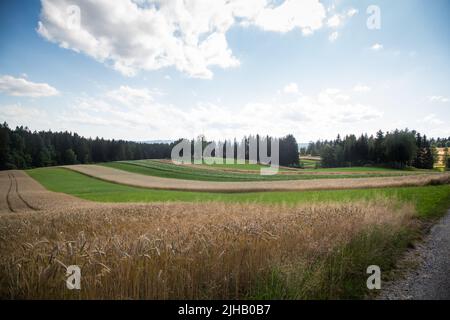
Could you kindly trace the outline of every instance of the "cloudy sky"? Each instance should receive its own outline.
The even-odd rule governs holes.
[[[348,1],[338,0],[43,0],[10,0],[0,2],[0,121],[7,121],[11,126],[24,125],[34,130],[70,130],[85,136],[139,140],[172,139],[202,135],[215,139],[238,137],[251,133],[271,134],[277,136],[293,133],[299,142],[335,137],[339,133],[373,133],[379,129],[412,128],[432,136],[450,136],[450,2],[446,0]]]

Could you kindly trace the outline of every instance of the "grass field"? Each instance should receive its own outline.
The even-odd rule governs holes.
[[[319,160],[307,159],[302,159],[301,157],[300,162],[302,164],[303,168],[308,169],[315,169],[317,164],[318,166],[320,163],[320,161]]]
[[[450,185],[437,186],[394,188],[366,189],[292,192],[260,192],[238,193],[215,193],[161,190],[152,190],[127,186],[108,182],[89,177],[72,171],[60,168],[40,168],[26,171],[27,173],[51,191],[67,193],[83,199],[102,202],[147,202],[170,201],[189,201],[202,202],[207,201],[244,202],[299,204],[303,203],[346,202],[361,200],[368,200],[387,197],[415,203],[421,215],[431,215],[433,210],[438,212],[449,203],[442,203],[439,199],[450,199]]]
[[[252,170],[254,171],[259,170],[263,167],[267,167],[267,165],[257,164],[246,161],[245,165],[244,163],[237,163],[235,160],[234,163],[218,163],[208,164],[204,163],[204,165],[208,165],[207,166],[212,168],[227,169],[248,170]],[[206,159],[212,161],[213,159],[209,158],[211,159]],[[221,160],[217,161],[218,162]]]
[[[398,170],[388,170],[380,168],[345,168],[337,170],[326,169],[310,170],[291,170],[285,171],[280,174],[268,176],[260,175],[259,172],[231,172],[229,171],[205,169],[201,167],[176,165],[171,163],[152,160],[140,160],[136,161],[116,162],[104,163],[101,165],[138,174],[167,178],[206,181],[221,181],[225,182],[254,181],[271,181],[294,180],[327,179],[336,178],[337,172],[340,178],[360,178],[375,177],[398,176],[411,174],[411,172]],[[258,168],[259,165],[249,164],[241,164],[239,168]],[[225,166],[234,167],[234,165],[222,165]]]
[[[359,173],[357,172],[372,173],[401,173],[405,174],[413,172],[409,170],[403,170],[387,168],[375,167],[341,167],[339,168],[318,168],[313,170],[309,169],[306,169],[302,171],[305,172],[340,172],[338,173],[352,172]],[[412,171],[415,172],[434,172],[431,170],[415,170],[417,171]]]
[[[369,172],[367,173],[376,172],[394,172],[398,173],[405,172],[405,170],[377,167],[352,167],[330,168],[316,168],[316,164],[320,164],[320,160],[306,159],[301,159],[300,161],[303,165],[303,169],[299,169],[282,167],[280,169],[281,172],[288,172],[292,173],[296,171],[299,172]],[[267,166],[259,164],[252,164],[248,163],[244,164],[239,164],[235,163],[231,164],[218,164],[217,163],[206,165],[212,168],[217,168],[235,170],[242,170],[255,171]],[[148,162],[160,162],[156,160],[142,160]],[[132,161],[135,163],[139,163],[139,161]],[[428,171],[426,170],[420,170],[423,171]]]

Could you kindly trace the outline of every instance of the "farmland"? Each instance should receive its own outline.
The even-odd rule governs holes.
[[[342,189],[368,188],[379,187],[393,187],[426,185],[433,183],[440,183],[439,180],[448,180],[448,175],[432,173],[424,174],[406,174],[402,176],[393,175],[384,177],[377,176],[373,177],[370,173],[361,173],[359,178],[349,177],[345,174],[338,173],[329,178],[320,178],[324,175],[314,175],[318,178],[268,181],[244,181],[240,182],[218,181],[205,181],[159,177],[148,174],[142,174],[114,168],[108,166],[90,165],[77,165],[73,166],[65,166],[65,168],[99,179],[107,181],[136,187],[169,190],[221,192],[241,192],[264,191],[284,191],[317,190]]]
[[[308,169],[314,169],[320,164],[320,160],[318,159],[313,158],[301,157],[300,162],[303,167],[303,168]]]
[[[391,178],[415,179],[416,186],[377,187],[329,190],[250,192],[211,192],[161,189],[137,187],[100,179],[65,168],[41,168],[32,170],[0,172],[2,197],[0,227],[0,294],[1,298],[126,299],[301,299],[362,298],[368,293],[365,284],[365,267],[371,264],[380,265],[386,272],[394,268],[396,260],[421,231],[421,223],[440,216],[450,204],[450,188],[447,175],[408,174]],[[81,265],[83,270],[82,291],[66,290],[64,281],[66,266]],[[104,166],[87,166],[92,170],[116,170],[125,175],[134,174],[146,179],[159,177],[115,169],[115,163]],[[328,183],[337,179],[311,179],[304,180],[268,181],[264,183]],[[341,181],[377,181],[388,177],[337,178]],[[235,184],[231,182],[185,180],[191,183],[210,183]],[[165,178],[180,183],[182,179]],[[361,169],[353,170],[365,174],[369,174]],[[261,182],[247,181],[238,184]]]
[[[169,162],[158,161],[154,160],[140,160],[138,161],[130,161],[112,162],[101,164],[104,166],[139,174],[159,177],[203,181],[221,181],[225,182],[254,181],[304,180],[319,179],[327,179],[339,177],[342,178],[359,178],[376,177],[399,176],[408,175],[412,173],[410,171],[376,168],[365,168],[361,167],[336,169],[301,170],[281,167],[279,174],[268,176],[260,175],[259,169],[262,166],[254,164],[218,165],[175,165]]]
[[[448,28],[450,1],[408,1],[270,0],[125,0],[113,1],[73,0],[1,1],[0,90],[0,299],[11,305],[11,315],[32,310],[35,317],[41,304],[44,316],[66,316],[39,302],[26,309],[16,305],[25,300],[123,300],[139,300],[147,317],[194,319],[287,319],[307,313],[335,312],[336,303],[300,302],[296,300],[450,300],[450,93]],[[99,307],[102,318],[109,312],[131,318],[139,307],[129,302]],[[344,305],[346,315],[355,310]]]
[[[69,194],[84,199],[99,202],[157,202],[161,201],[202,202],[214,201],[227,202],[281,204],[296,204],[309,203],[365,201],[380,198],[396,199],[414,203],[417,207],[419,212],[429,216],[434,211],[439,211],[439,199],[450,198],[450,185],[434,186],[386,188],[373,188],[342,190],[330,190],[297,192],[293,191],[285,192],[256,192],[234,193],[220,193],[181,191],[147,189],[128,186],[96,179],[73,171],[61,168],[41,168],[27,171],[29,175],[38,181],[49,190]],[[433,204],[438,207],[433,208]]]

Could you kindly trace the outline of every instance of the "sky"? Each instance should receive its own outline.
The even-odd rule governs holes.
[[[257,133],[275,136],[294,134],[298,142],[333,138],[337,135],[369,133],[405,128],[417,130],[431,137],[450,137],[450,2],[446,0],[347,1],[341,0],[102,0],[6,0],[0,2],[0,122],[6,121],[11,127],[24,125],[33,130],[71,131],[87,137],[99,137],[140,141],[197,137],[200,133],[211,139],[220,140]]]

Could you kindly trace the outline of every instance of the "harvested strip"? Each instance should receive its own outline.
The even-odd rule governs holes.
[[[22,171],[14,170],[9,171],[0,171],[0,194],[1,198],[0,203],[0,213],[10,212],[37,211],[35,210],[67,207],[74,204],[79,205],[90,203],[89,201],[82,200],[65,194],[52,192],[47,190],[33,179],[31,178]]]
[[[106,181],[137,187],[153,189],[219,192],[246,192],[269,191],[286,191],[319,190],[346,189],[388,187],[417,186],[422,186],[430,184],[439,184],[450,183],[450,174],[437,174],[395,177],[357,178],[335,179],[306,180],[273,181],[227,182],[201,181],[175,179],[156,177],[137,174],[108,167],[93,165],[72,165],[64,167],[77,172]]]
[[[10,172],[8,172],[7,176],[9,181],[9,185],[7,194],[6,199],[9,211],[13,212],[17,212],[27,210],[29,209],[27,205],[22,201],[17,192],[17,182],[14,177],[14,175]]]
[[[26,200],[23,197],[19,191],[19,186],[18,181],[16,177],[12,172],[10,176],[12,182],[15,186],[15,193],[18,198],[22,201],[22,203],[26,205],[26,207],[27,207],[32,210],[39,210],[39,209],[33,206]]]
[[[1,195],[0,204],[0,212],[10,212],[9,195],[9,194],[11,187],[11,181],[8,175],[9,174],[0,174],[0,197]]]

